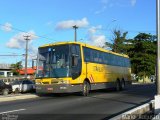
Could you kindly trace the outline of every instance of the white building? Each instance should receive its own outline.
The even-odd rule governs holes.
[[[11,64],[0,64],[0,77],[8,77],[13,76],[13,73],[11,72],[12,68],[11,70]]]

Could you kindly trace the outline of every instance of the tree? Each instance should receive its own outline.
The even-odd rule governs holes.
[[[11,68],[12,68],[13,75],[19,75],[19,72],[18,71],[23,68],[22,63],[22,61],[20,61],[15,64],[11,64]]]
[[[130,44],[131,42],[129,49],[128,48],[127,52],[131,60],[132,70],[132,72],[136,74],[140,77],[145,78],[155,74],[156,58],[156,45],[155,36],[150,34],[143,33],[139,33],[134,39],[135,40],[130,40]]]
[[[128,33],[129,32],[123,32],[119,30],[114,29],[116,30],[113,31],[114,39],[113,37],[113,42],[112,51],[114,52],[121,53],[125,53],[126,49],[125,48],[125,43],[127,39],[126,38],[126,37]]]
[[[151,76],[155,74],[156,60],[156,50],[157,46],[156,37],[157,36],[145,33],[140,33],[132,39],[126,39],[128,32],[122,32],[119,30],[114,30],[113,34],[114,34],[113,44],[110,43],[106,43],[107,46],[111,47],[112,51],[116,52],[121,53],[127,54],[130,58],[131,62],[132,73],[136,74],[139,77],[144,79]]]

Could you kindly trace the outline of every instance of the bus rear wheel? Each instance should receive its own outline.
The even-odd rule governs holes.
[[[90,85],[89,82],[85,81],[84,81],[83,85],[82,94],[84,96],[88,96],[89,94],[90,89]]]

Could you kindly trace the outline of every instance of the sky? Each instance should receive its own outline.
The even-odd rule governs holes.
[[[24,35],[30,35],[29,48],[29,60],[36,57],[38,47],[45,44],[64,41],[74,41],[74,30],[71,26],[76,25],[79,27],[77,31],[77,41],[86,43],[98,46],[103,46],[106,41],[112,43],[113,35],[113,30],[118,29],[124,32],[128,31],[127,38],[134,38],[138,33],[143,32],[147,33],[156,34],[156,0],[1,0],[0,3],[0,63],[10,64],[20,61],[24,64],[25,44]],[[3,56],[5,55],[21,55],[19,56]]]

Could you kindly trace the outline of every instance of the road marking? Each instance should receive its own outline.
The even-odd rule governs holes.
[[[0,113],[1,114],[10,113],[19,111],[23,111],[27,109],[18,109],[16,110],[9,111],[1,112]]]

